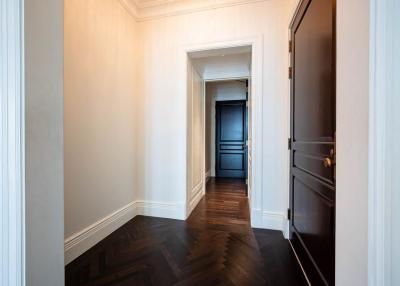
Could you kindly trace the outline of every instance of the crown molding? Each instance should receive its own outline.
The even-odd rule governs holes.
[[[175,16],[193,13],[208,10],[223,8],[233,6],[249,4],[267,1],[269,0],[217,0],[219,1],[211,0],[145,0],[147,1],[139,0],[119,0],[120,2],[135,19],[139,22],[152,20],[165,17]]]
[[[135,2],[134,2],[130,0],[119,0],[120,3],[128,12],[135,20],[138,20],[139,16],[138,15],[138,6],[136,6]]]

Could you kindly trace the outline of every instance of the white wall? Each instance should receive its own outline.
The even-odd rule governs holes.
[[[141,64],[144,73],[143,80],[139,85],[140,93],[143,97],[143,109],[141,113],[141,120],[144,125],[140,136],[142,153],[139,164],[143,166],[138,177],[139,183],[140,198],[172,203],[184,200],[186,191],[185,183],[186,173],[186,94],[183,83],[186,79],[185,69],[180,68],[181,51],[184,47],[201,43],[219,42],[227,40],[236,40],[260,35],[263,36],[263,123],[263,132],[264,148],[262,172],[263,182],[263,200],[262,207],[266,214],[271,213],[278,216],[280,221],[284,219],[284,211],[287,207],[287,154],[286,145],[288,133],[287,125],[288,89],[287,73],[288,59],[287,55],[288,35],[288,27],[294,1],[284,0],[271,0],[257,3],[204,11],[191,14],[165,18],[139,23],[142,37],[143,54]]]
[[[205,112],[204,81],[200,75],[193,66],[190,60],[188,62],[188,72],[187,83],[188,93],[187,91],[188,98],[187,102],[188,106],[187,111],[187,118],[188,122],[187,129],[188,136],[187,141],[187,152],[188,156],[187,169],[188,174],[187,179],[187,216],[194,209],[204,193],[205,189],[205,120],[204,116]]]
[[[63,242],[64,234],[63,220],[64,214],[63,181],[63,0],[31,0],[25,1],[25,71],[26,153],[26,187],[25,191],[26,207],[26,286],[53,286],[64,285],[64,246]]]
[[[336,285],[342,285],[363,286],[368,285],[367,278],[367,268],[368,260],[367,256],[368,222],[368,139],[369,61],[369,2],[361,0],[338,0],[337,5],[337,166],[336,175],[337,181],[336,206]]]
[[[64,126],[65,130],[65,235],[66,241],[70,242],[82,231],[118,210],[133,202],[136,198],[136,171],[138,167],[136,161],[137,141],[140,136],[137,132],[138,120],[136,116],[139,103],[137,89],[138,71],[138,34],[136,22],[118,0],[106,0],[102,1],[90,0],[85,1],[69,0],[65,2],[65,107]],[[89,241],[67,251],[66,262],[70,261],[133,216],[132,212],[121,221]]]
[[[247,90],[245,81],[228,80],[230,81],[221,81],[207,82],[206,87],[206,96],[210,98],[209,106],[210,112],[210,123],[208,127],[210,132],[209,153],[205,155],[208,156],[210,162],[209,169],[207,169],[211,171],[211,176],[215,177],[216,172],[215,167],[215,161],[216,151],[215,147],[216,133],[216,112],[215,105],[216,101],[244,100],[246,100],[246,92]],[[244,76],[250,76],[250,73]]]

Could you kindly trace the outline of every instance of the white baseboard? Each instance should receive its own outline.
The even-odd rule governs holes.
[[[64,248],[65,252],[65,264],[69,263],[78,257],[86,251],[102,240],[114,231],[133,218],[137,215],[136,208],[136,202],[132,202],[102,219],[96,222],[79,232],[65,239],[65,244]]]
[[[197,189],[191,200],[189,202],[187,209],[186,218],[188,218],[189,217],[191,213],[195,208],[203,197],[205,193],[205,191],[203,188],[203,184],[202,184],[199,189]]]
[[[206,172],[205,175],[205,182],[207,183],[211,178],[211,170],[210,170]]]
[[[64,249],[65,251],[65,265],[66,265],[75,259],[122,226],[137,215],[141,215],[175,219],[184,220],[186,217],[186,208],[184,203],[169,203],[149,201],[145,201],[141,200],[132,202],[118,210],[80,231],[65,239]]]
[[[253,228],[258,228],[282,231],[285,237],[286,237],[288,233],[287,228],[288,224],[286,219],[283,213],[277,212],[261,211],[263,210],[257,209],[252,209],[251,216],[251,224]]]
[[[137,214],[142,215],[155,217],[168,218],[172,219],[185,220],[186,216],[186,212],[185,203],[181,202],[177,203],[167,203],[163,202],[145,201],[141,200],[136,202]]]

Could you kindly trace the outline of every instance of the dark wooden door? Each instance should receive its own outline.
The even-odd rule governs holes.
[[[335,37],[335,0],[302,0],[291,25],[291,140],[290,221],[291,243],[312,285],[334,285],[335,266],[335,154],[336,106],[335,76],[336,72]]]
[[[246,151],[247,149],[246,144],[247,136],[246,101],[225,101],[223,102],[216,102],[216,176],[218,177],[241,178],[246,178],[247,160]]]

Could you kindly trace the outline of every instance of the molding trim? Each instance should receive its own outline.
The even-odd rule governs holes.
[[[399,5],[396,12],[395,0],[371,0],[370,5],[370,78],[369,117],[369,164],[368,217],[368,285],[374,286],[383,285],[392,285],[393,270],[397,267],[392,264],[393,243],[391,234],[393,225],[391,220],[392,206],[391,196],[395,191],[391,185],[391,166],[396,158],[389,154],[393,140],[392,135],[395,131],[391,129],[391,108],[392,100],[398,96],[393,88],[396,80],[394,75],[397,68],[394,48],[396,20]]]
[[[275,212],[263,211],[259,209],[252,209],[251,214],[251,225],[253,228],[257,228],[275,230],[282,231],[283,234],[286,238],[287,232],[287,221],[285,218],[284,214],[279,212]]]
[[[0,158],[0,266],[0,285],[22,286],[26,284],[25,247],[25,148],[25,126],[24,61],[24,0],[2,0],[0,7],[0,41],[1,45],[0,52]]]
[[[137,214],[140,215],[148,216],[165,218],[182,220],[186,220],[186,211],[184,202],[172,203],[159,202],[151,201],[145,201],[136,201]]]
[[[69,263],[89,249],[109,235],[131,219],[137,215],[136,202],[132,202],[127,205],[117,210],[109,215],[80,231],[65,239],[64,247],[65,253],[65,264]]]
[[[138,215],[142,215],[149,216],[183,220],[185,220],[185,205],[182,203],[169,203],[149,201],[140,200],[138,201],[134,201],[119,209],[78,232],[65,239],[64,245],[65,255],[65,266],[95,245],[119,228]]]
[[[205,174],[205,182],[207,183],[211,178],[211,170],[208,170]]]
[[[203,186],[204,186],[203,182],[200,182],[193,190],[194,195],[192,197],[188,204],[187,209],[186,217],[187,219],[198,204],[205,194],[205,190]]]
[[[267,1],[269,0],[221,0],[217,1],[213,0],[188,0],[184,1],[180,0],[153,0],[149,1],[131,0],[119,0],[123,6],[124,6],[138,22],[158,19],[166,17],[176,16],[210,10],[229,7],[233,6],[249,4]]]

